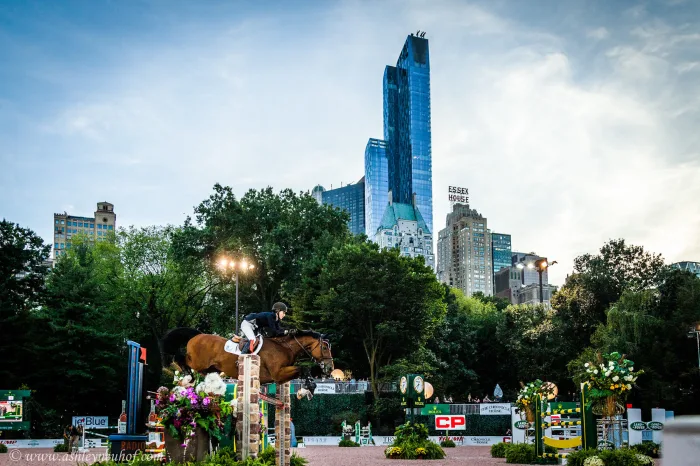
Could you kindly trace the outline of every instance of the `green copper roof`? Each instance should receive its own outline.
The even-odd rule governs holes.
[[[387,206],[384,213],[379,229],[393,229],[394,226],[397,225],[399,220],[417,221],[418,225],[418,228],[422,229],[425,234],[431,234],[420,212],[413,205],[398,203],[394,203]]]

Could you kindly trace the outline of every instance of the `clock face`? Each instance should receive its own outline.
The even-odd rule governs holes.
[[[423,377],[418,376],[414,378],[413,384],[414,388],[417,393],[422,393],[424,389],[424,382],[422,378]]]
[[[405,394],[407,390],[408,384],[407,378],[404,375],[400,380],[400,390],[402,394]]]

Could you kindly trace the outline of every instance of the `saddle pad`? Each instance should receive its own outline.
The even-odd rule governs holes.
[[[231,340],[227,340],[224,346],[224,351],[238,356],[242,354],[241,352],[239,343],[235,343]],[[262,348],[264,343],[263,337],[259,334],[258,339],[260,340],[255,350],[252,354],[258,354]]]

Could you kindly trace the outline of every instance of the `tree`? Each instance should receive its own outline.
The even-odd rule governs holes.
[[[48,259],[51,247],[43,242],[32,230],[24,228],[3,219],[0,224],[0,353],[6,356],[17,355],[13,357],[5,357],[0,365],[0,378],[5,386],[14,388],[27,381],[28,367],[34,360],[33,340],[37,337],[27,330],[35,328],[33,312],[41,302],[45,277],[48,269],[45,264]]]
[[[598,325],[605,322],[607,309],[620,298],[625,291],[640,291],[658,286],[662,281],[666,271],[662,256],[646,252],[643,247],[626,244],[623,239],[609,241],[603,246],[598,255],[585,254],[575,259],[574,274],[568,277],[564,286],[552,298],[552,306],[559,311],[559,319],[564,331],[565,339],[574,346],[580,348],[587,346]]]
[[[433,272],[421,259],[413,259],[402,256],[395,250],[379,250],[377,245],[369,242],[355,241],[333,249],[329,254],[317,285],[300,288],[296,293],[303,298],[294,299],[298,320],[303,323],[315,323],[323,330],[334,334],[334,353],[338,360],[350,365],[356,374],[369,376],[376,400],[379,394],[377,385],[380,369],[415,352],[426,343],[445,313],[445,305],[442,299],[443,291]]]
[[[687,272],[675,270],[667,273],[664,281],[657,289],[626,292],[608,311],[606,323],[599,328],[593,337],[593,350],[608,353],[614,351],[622,353],[635,362],[635,367],[646,372],[638,381],[640,389],[634,392],[635,400],[645,408],[661,406],[681,412],[694,412],[695,406],[700,388],[700,373],[694,340],[688,339],[688,331],[700,322],[700,279]]]
[[[231,188],[216,184],[212,195],[195,209],[196,225],[189,218],[182,230],[174,236],[174,245],[178,258],[196,258],[212,269],[218,255],[223,254],[248,258],[255,266],[253,272],[241,277],[244,283],[241,302],[249,308],[265,311],[269,310],[274,302],[280,299],[285,290],[292,291],[301,284],[303,264],[314,259],[318,246],[328,243],[329,236],[339,241],[350,236],[347,226],[348,214],[328,205],[321,205],[307,193],[298,195],[290,190],[284,190],[277,194],[269,187],[260,191],[250,190],[240,200],[236,199]]]
[[[117,407],[124,386],[119,382],[121,375],[125,375],[125,357],[120,355],[124,347],[123,342],[113,330],[113,322],[107,309],[110,302],[96,264],[94,253],[95,246],[86,241],[75,241],[69,251],[58,260],[47,282],[47,301],[41,312],[41,321],[36,328],[42,355],[34,370],[32,387],[37,391],[36,399],[45,409],[54,409],[64,416],[64,422],[72,416],[93,413],[106,413],[110,407]]]

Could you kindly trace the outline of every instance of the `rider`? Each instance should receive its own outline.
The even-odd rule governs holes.
[[[249,340],[250,344],[243,348],[243,353],[253,353],[256,345],[256,336],[259,332],[266,336],[272,337],[286,335],[295,333],[295,330],[281,329],[280,322],[285,316],[287,311],[287,307],[284,303],[278,302],[272,306],[272,311],[268,312],[253,313],[246,316],[241,324],[241,329],[246,338]]]

